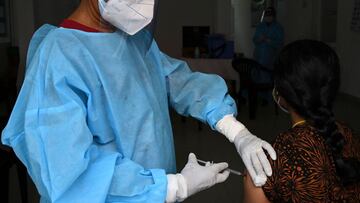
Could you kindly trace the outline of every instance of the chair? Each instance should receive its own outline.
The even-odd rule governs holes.
[[[14,104],[17,96],[17,91],[16,84],[17,74],[19,63],[19,51],[18,47],[10,47],[7,49],[8,63],[8,67],[6,71],[6,78],[1,78],[0,83],[0,104],[3,104],[5,107],[5,111],[0,118],[0,129],[2,130],[5,126],[9,118]],[[9,195],[9,172],[11,167],[15,165],[17,168],[22,203],[28,203],[27,184],[27,171],[25,167],[15,155],[12,150],[0,144],[0,179],[1,177],[0,186],[1,187],[0,194],[0,201],[5,203],[9,202],[8,193]]]
[[[233,68],[238,72],[240,80],[240,90],[237,95],[237,105],[240,112],[241,107],[240,102],[241,104],[241,93],[244,89],[248,91],[249,117],[252,120],[256,118],[256,114],[258,103],[257,96],[259,92],[264,92],[273,90],[273,82],[269,83],[257,83],[253,78],[254,72],[259,71],[263,71],[271,75],[272,75],[272,71],[269,70],[263,67],[254,60],[247,58],[241,57],[233,59],[232,64]],[[277,116],[279,110],[275,104],[275,112]]]

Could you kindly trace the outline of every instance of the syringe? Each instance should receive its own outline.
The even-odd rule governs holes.
[[[233,174],[241,176],[243,176],[245,175],[240,172],[229,168],[225,170],[228,171]],[[208,162],[198,159],[197,160],[198,162],[203,164],[207,164]],[[213,164],[213,161],[210,161],[212,162],[210,162],[208,163]]]

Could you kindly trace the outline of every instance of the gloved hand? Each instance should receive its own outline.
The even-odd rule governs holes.
[[[229,176],[229,171],[223,171],[228,168],[228,164],[226,163],[210,164],[209,162],[206,166],[202,166],[198,164],[195,154],[189,154],[188,162],[184,168],[181,172],[187,183],[188,197],[196,193],[209,188],[216,184],[224,182]]]
[[[248,171],[248,172],[252,179],[255,186],[259,187],[264,185],[267,180],[267,176],[272,176],[272,169],[267,157],[264,152],[264,148],[269,154],[273,160],[276,160],[276,153],[272,146],[268,143],[264,141],[253,135],[245,128],[236,135],[235,138],[234,143],[238,152],[242,159]]]
[[[269,162],[264,152],[264,148],[267,151],[273,160],[276,160],[276,153],[272,146],[266,142],[258,138],[249,132],[244,125],[237,121],[233,115],[225,115],[216,125],[216,129],[227,137],[229,141],[234,143],[238,152],[242,159],[252,179],[254,184],[259,187],[264,185],[266,183],[267,177],[266,175],[271,176],[272,174],[272,170]]]
[[[229,171],[224,170],[228,168],[228,164],[226,163],[211,164],[209,163],[204,166],[199,165],[196,157],[194,153],[189,154],[188,162],[183,169],[180,174],[172,175],[168,175],[168,192],[166,202],[182,201],[192,195],[206,189],[210,188],[216,184],[224,182],[229,176]]]

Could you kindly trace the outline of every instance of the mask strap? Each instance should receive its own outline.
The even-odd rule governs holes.
[[[280,109],[286,113],[290,114],[289,113],[289,111],[280,104],[281,99],[280,96],[277,103]]]
[[[100,14],[103,14],[105,10],[106,5],[108,1],[109,0],[98,0],[99,6]]]
[[[272,93],[273,97],[274,100],[282,111],[286,113],[289,113],[289,111],[285,108],[282,106],[280,102],[281,102],[281,97],[279,96],[277,95],[279,94],[275,92],[277,92],[276,89],[277,88],[274,88]],[[279,97],[278,98],[276,98],[277,96]]]

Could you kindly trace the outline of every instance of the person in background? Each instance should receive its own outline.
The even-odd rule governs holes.
[[[236,118],[236,106],[234,100],[228,95],[225,81],[218,76],[192,72],[186,63],[172,58],[161,52],[153,38],[158,1],[152,0],[82,0],[75,12],[58,27],[44,24],[34,35],[29,48],[25,80],[10,119],[2,134],[2,143],[12,147],[19,158],[26,166],[41,196],[41,202],[67,203],[71,202],[92,203],[115,202],[172,202],[181,201],[198,192],[225,181],[229,175],[226,163],[200,166],[195,155],[191,153],[184,169],[177,173],[172,130],[168,107],[170,106],[183,116],[191,116],[206,123],[223,134],[234,144],[256,184],[261,186],[272,173],[265,151],[271,154],[272,159],[276,159],[276,155],[271,145],[252,134]]]
[[[255,47],[254,54],[254,58],[259,64],[268,69],[271,70],[273,69],[273,63],[282,46],[284,42],[284,32],[282,27],[276,20],[276,10],[272,7],[268,7],[264,13],[264,17],[263,22],[257,25],[253,40]]]
[[[276,20],[276,10],[272,7],[268,7],[264,12],[264,16],[263,20],[257,27],[253,38],[253,42],[255,46],[254,54],[254,58],[260,66],[259,68],[253,71],[252,76],[255,83],[260,84],[271,84],[273,81],[272,75],[273,65],[274,60],[282,47],[284,42],[284,32],[282,27]],[[271,99],[271,95],[270,92],[260,92],[259,96],[262,100],[264,104],[268,103]]]
[[[273,95],[280,108],[289,114],[293,127],[277,136],[273,145],[278,155],[278,159],[271,162],[274,173],[263,187],[255,187],[250,178],[244,177],[245,203],[290,202],[350,202],[360,202],[360,141],[346,125],[336,121],[333,111],[333,106],[340,84],[340,68],[338,56],[329,46],[321,42],[309,40],[301,40],[290,44],[283,50],[274,66],[275,87]]]

